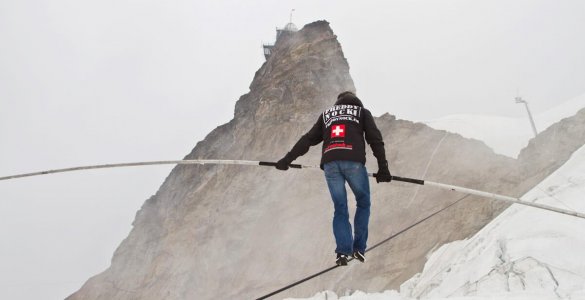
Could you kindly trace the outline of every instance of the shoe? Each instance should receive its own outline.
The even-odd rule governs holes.
[[[363,263],[366,261],[365,254],[359,251],[354,251],[352,256],[356,259]]]
[[[336,264],[339,266],[346,266],[348,263],[348,257],[347,255],[338,253],[337,256]]]

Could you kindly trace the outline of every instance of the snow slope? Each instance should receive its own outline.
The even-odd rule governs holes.
[[[423,123],[433,128],[457,133],[465,137],[477,139],[483,141],[497,153],[516,158],[521,149],[525,147],[530,139],[534,137],[529,121],[527,116],[522,118],[514,118],[497,116],[458,114],[448,116],[433,120],[421,121]],[[574,115],[576,112],[585,107],[585,93],[555,107],[547,111],[534,115],[537,130],[540,132],[564,118]]]
[[[525,206],[513,205],[496,218],[473,237],[444,245],[430,255],[423,271],[402,285],[399,293],[395,291],[373,294],[358,292],[339,298],[345,300],[368,300],[451,299],[468,300],[491,299],[585,299],[585,220]],[[585,213],[585,146],[573,154],[570,160],[550,176],[522,197],[522,199],[578,211]],[[309,299],[316,300],[326,299],[330,300],[339,299],[333,292],[322,292]]]

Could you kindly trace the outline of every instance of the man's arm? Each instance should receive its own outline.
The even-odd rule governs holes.
[[[299,140],[293,147],[290,152],[287,153],[285,157],[278,161],[275,167],[280,170],[287,170],[290,163],[299,157],[307,153],[310,147],[318,144],[323,141],[323,136],[321,116],[317,120],[317,121],[309,131],[299,139]]]
[[[364,125],[365,137],[366,141],[370,146],[372,150],[375,157],[377,158],[378,162],[382,161],[386,161],[385,149],[382,135],[375,122],[369,110],[364,109],[365,116],[364,117]]]
[[[364,125],[365,137],[366,141],[370,146],[373,152],[373,154],[376,158],[378,163],[378,171],[376,175],[376,182],[390,182],[392,178],[388,167],[388,163],[386,159],[385,150],[382,134],[376,125],[372,115],[367,109],[364,109]]]

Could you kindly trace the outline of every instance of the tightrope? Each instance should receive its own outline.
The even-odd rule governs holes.
[[[370,247],[366,251],[366,253],[375,249],[386,243],[409,230],[433,217],[460,202],[469,196],[469,194],[460,198],[454,202],[433,213],[401,230],[393,234],[387,238]],[[271,297],[284,291],[292,288],[300,284],[322,275],[331,271],[339,267],[337,264],[312,275],[306,277],[293,283],[286,286],[256,299],[257,300],[262,300]],[[348,261],[354,260],[353,256]]]

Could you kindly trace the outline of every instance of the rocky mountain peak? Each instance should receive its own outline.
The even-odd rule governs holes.
[[[324,21],[318,21],[307,25],[297,32],[288,32],[280,36],[272,49],[272,53],[268,59],[256,73],[251,85],[249,93],[242,96],[236,104],[235,113],[235,119],[251,119],[270,123],[288,121],[306,121],[313,119],[315,113],[333,104],[338,93],[348,90],[355,91],[354,85],[349,73],[349,66],[345,58],[341,47],[328,22]]]

